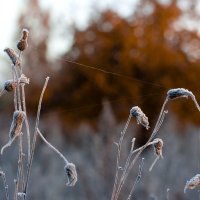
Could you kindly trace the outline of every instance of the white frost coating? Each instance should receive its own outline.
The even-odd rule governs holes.
[[[135,106],[131,108],[130,112],[133,117],[136,117],[137,123],[142,125],[143,126],[148,130],[150,128],[148,118],[138,106]]]
[[[184,193],[186,193],[186,190],[189,189],[194,189],[198,186],[200,186],[200,174],[197,174],[193,177],[188,181],[187,181],[184,189]]]
[[[197,101],[196,100],[195,95],[190,91],[186,89],[182,88],[177,88],[175,89],[170,89],[167,93],[167,97],[170,99],[174,99],[183,97],[186,98],[191,97],[191,98],[195,104],[197,108],[199,111],[200,113],[200,107]]]

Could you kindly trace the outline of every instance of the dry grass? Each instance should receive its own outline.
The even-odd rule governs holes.
[[[14,108],[13,119],[10,127],[8,143],[4,145],[1,149],[1,154],[3,154],[7,147],[12,147],[12,143],[16,140],[18,140],[18,149],[17,172],[16,177],[12,178],[14,179],[15,189],[12,195],[8,185],[6,181],[6,175],[2,168],[0,171],[0,176],[3,181],[5,190],[5,199],[8,200],[12,199],[15,200],[21,199],[25,200],[28,199],[28,194],[27,196],[30,174],[36,146],[36,142],[39,135],[45,143],[59,155],[64,161],[64,171],[66,174],[68,179],[67,186],[74,186],[77,180],[77,175],[76,168],[74,164],[69,162],[57,149],[47,141],[39,130],[40,111],[41,111],[42,102],[49,79],[49,77],[46,78],[39,100],[37,113],[35,127],[33,133],[29,127],[29,122],[27,116],[26,107],[25,88],[26,84],[29,84],[29,79],[23,74],[22,59],[22,53],[28,46],[28,41],[29,31],[26,29],[22,29],[22,34],[19,41],[18,40],[17,46],[19,53],[16,53],[12,48],[7,48],[4,50],[7,54],[11,61],[12,65],[12,75],[13,79],[5,82],[1,95],[6,94],[6,92],[13,92]],[[25,131],[27,138],[27,140],[23,140],[23,127],[25,123]],[[27,149],[23,148],[27,146]],[[23,143],[26,141],[27,144]]]

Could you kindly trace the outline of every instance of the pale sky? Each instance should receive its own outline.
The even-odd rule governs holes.
[[[125,17],[129,16],[133,11],[136,5],[140,0],[39,0],[42,9],[49,9],[51,14],[50,17],[52,26],[54,24],[62,21],[66,24],[70,25],[74,23],[79,27],[82,28],[86,27],[87,23],[90,18],[97,10],[103,10],[107,8],[110,8],[116,11],[120,14]],[[6,73],[7,64],[3,61],[8,59],[4,54],[3,49],[6,47],[15,47],[15,43],[14,38],[16,35],[16,27],[18,19],[21,14],[25,8],[26,2],[29,0],[0,0],[2,3],[0,9],[0,64],[0,80],[5,79]],[[53,49],[57,54],[61,53],[65,50],[67,45],[64,41],[60,36],[59,28],[57,29],[50,34],[51,45],[54,47],[48,49]],[[188,0],[180,0],[180,6],[183,10],[187,8]],[[189,29],[192,24],[192,28],[195,26],[189,21],[187,25],[185,21],[185,23]],[[170,0],[161,0],[159,1],[166,2]],[[69,37],[68,41],[70,41],[70,33]],[[199,8],[200,11],[200,5]]]

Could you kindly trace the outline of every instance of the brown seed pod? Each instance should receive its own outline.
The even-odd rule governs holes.
[[[164,157],[162,156],[163,144],[163,140],[159,138],[157,138],[153,141],[155,141],[154,146],[154,151],[157,156],[159,156]]]
[[[7,53],[7,54],[14,65],[20,65],[21,62],[18,55],[17,54],[14,50],[10,48],[7,48],[3,50]]]
[[[7,80],[6,82],[5,80],[4,86],[4,90],[8,91],[6,92],[11,92],[16,88],[17,84],[15,81],[11,80]]]
[[[17,47],[20,51],[24,51],[27,47],[28,45],[27,41],[29,33],[30,32],[26,29],[23,29],[22,32],[21,38],[20,39],[18,43],[17,42]]]
[[[9,135],[10,139],[14,138],[16,136],[20,135],[21,133],[22,128],[24,120],[26,116],[25,112],[21,111],[18,111],[18,110],[14,112],[13,117],[12,123],[10,128]]]

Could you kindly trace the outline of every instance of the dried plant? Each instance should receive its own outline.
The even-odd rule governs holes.
[[[193,190],[194,189],[199,186],[200,186],[200,174],[197,174],[193,177],[188,181],[187,181],[184,189],[184,193],[186,193],[186,190],[189,189]]]
[[[135,117],[138,124],[140,124],[148,130],[149,126],[148,118],[138,106],[135,106],[131,108],[129,116],[124,128],[120,135],[119,142],[115,142],[118,148],[117,153],[116,174],[112,193],[111,200],[115,200],[119,199],[119,196],[124,185],[125,184],[130,172],[141,154],[148,146],[153,145],[156,157],[149,169],[150,172],[160,157],[163,158],[162,149],[163,151],[163,140],[159,138],[154,139],[160,128],[168,111],[165,108],[169,100],[173,100],[179,98],[186,98],[191,97],[197,108],[200,112],[200,107],[193,93],[187,89],[181,88],[177,88],[175,89],[170,89],[167,93],[167,95],[161,109],[158,119],[152,132],[147,142],[142,146],[134,150],[135,137],[132,141],[131,148],[124,165],[120,164],[121,152],[122,148],[121,148],[124,138],[126,132],[129,124],[131,120],[131,117]],[[185,188],[193,189],[195,184],[195,188],[200,183],[199,179],[199,175],[196,176],[187,183]],[[138,182],[138,175],[129,194],[127,200],[132,197],[135,186]],[[141,168],[139,173],[141,176]],[[143,166],[143,163],[140,165]],[[122,173],[119,172],[122,171]]]
[[[30,176],[38,135],[64,162],[64,171],[67,176],[67,186],[74,186],[78,180],[76,167],[73,163],[69,162],[63,154],[50,143],[46,139],[39,129],[40,114],[43,98],[50,77],[46,78],[39,100],[35,125],[32,137],[29,125],[26,108],[25,87],[31,81],[23,74],[22,61],[21,57],[23,52],[28,46],[28,41],[29,31],[26,29],[22,29],[22,34],[17,44],[18,52],[17,54],[12,48],[6,48],[4,51],[6,52],[12,63],[12,75],[13,79],[6,81],[0,94],[1,95],[7,92],[13,92],[14,106],[13,119],[11,123],[8,142],[1,148],[1,154],[3,154],[5,149],[11,145],[16,140],[18,140],[18,147],[17,174],[14,180],[15,188],[13,196],[13,200],[23,199],[24,200],[29,199],[27,194]],[[143,126],[147,131],[150,128],[148,118],[141,109],[141,108],[137,106],[131,107],[128,118],[119,138],[119,141],[115,143],[117,147],[117,157],[115,179],[112,193],[111,200],[118,200],[122,190],[126,183],[128,177],[136,162],[139,158],[144,150],[149,146],[153,146],[154,152],[156,157],[149,169],[151,171],[159,158],[163,158],[163,147],[164,141],[160,138],[155,138],[163,122],[168,111],[165,109],[167,104],[171,100],[175,100],[179,98],[191,98],[200,112],[200,107],[193,93],[187,89],[181,88],[176,88],[168,91],[157,121],[153,130],[147,142],[142,146],[135,149],[135,137],[131,141],[131,145],[129,153],[124,163],[121,162],[122,146],[127,130],[132,118],[135,118],[137,123]],[[142,158],[139,167],[139,171],[127,196],[127,200],[129,200],[133,197],[135,188],[142,177],[142,172],[144,164],[144,158]],[[10,200],[12,195],[9,192],[9,187],[6,180],[6,173],[0,168],[0,176],[3,182],[6,200]],[[200,185],[200,175],[196,174],[191,180],[187,181],[184,191],[188,189],[193,189]],[[27,145],[24,145],[22,140],[23,134],[23,130],[26,134],[27,138]],[[27,146],[27,154],[24,153],[24,146]],[[166,199],[169,199],[169,190],[167,190],[167,195]]]
[[[4,51],[6,52],[12,63],[12,75],[13,79],[5,82],[2,90],[1,95],[7,92],[13,92],[14,102],[14,108],[13,119],[10,127],[8,143],[4,145],[1,149],[1,154],[3,154],[5,149],[10,146],[17,138],[19,143],[18,148],[18,159],[17,174],[15,178],[14,177],[15,188],[13,196],[13,200],[23,199],[24,200],[28,199],[27,193],[32,164],[36,145],[36,141],[38,136],[39,135],[43,141],[61,157],[64,161],[64,169],[68,179],[67,186],[74,186],[77,181],[77,175],[76,168],[74,164],[69,162],[56,148],[47,141],[39,130],[40,112],[43,98],[49,79],[49,77],[46,78],[40,97],[38,105],[35,128],[32,138],[30,134],[31,132],[29,126],[26,109],[25,88],[26,84],[29,84],[29,79],[23,74],[23,70],[21,64],[22,60],[21,59],[22,52],[28,47],[28,41],[29,31],[23,28],[21,37],[17,44],[17,47],[20,53],[16,53],[12,48],[6,48]],[[10,200],[12,195],[9,192],[9,187],[6,181],[6,175],[3,170],[0,169],[0,176],[3,180],[5,192],[5,199]],[[22,141],[23,134],[22,134],[24,123],[25,125],[25,130],[27,137],[27,145],[23,144],[24,139]],[[24,146],[27,146],[27,154],[24,153]]]

